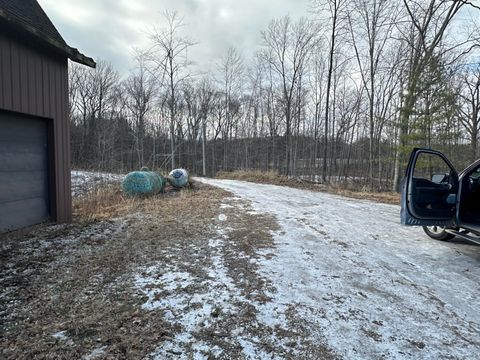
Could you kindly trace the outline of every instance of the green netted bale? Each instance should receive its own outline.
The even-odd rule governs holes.
[[[179,188],[183,187],[187,185],[189,181],[189,177],[188,172],[184,169],[174,169],[169,173],[168,180],[171,185],[175,187]]]
[[[164,177],[157,173],[148,171],[136,171],[128,173],[122,183],[122,187],[125,194],[133,196],[138,195],[151,195],[156,194],[162,191],[165,185],[166,181]]]

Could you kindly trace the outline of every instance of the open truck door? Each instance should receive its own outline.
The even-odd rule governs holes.
[[[457,202],[457,196],[459,179],[457,172],[449,160],[440,152],[428,149],[422,149],[416,148],[412,152],[402,184],[401,211],[401,221],[403,225],[447,228],[455,226],[455,221]]]
[[[432,238],[439,240],[447,240],[457,236],[480,245],[480,159],[475,162],[459,174],[448,159],[440,152],[428,149],[420,149],[416,148],[412,152],[402,184],[401,211],[401,221],[402,225],[422,226],[426,234]]]

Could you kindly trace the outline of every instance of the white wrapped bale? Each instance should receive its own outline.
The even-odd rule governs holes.
[[[180,188],[187,186],[189,182],[189,176],[187,170],[183,169],[174,169],[169,173],[168,180],[171,185],[175,187]]]

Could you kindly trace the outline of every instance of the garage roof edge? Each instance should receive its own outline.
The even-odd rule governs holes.
[[[26,9],[15,9],[15,3],[24,6],[30,6],[23,1],[21,2],[4,0],[0,0],[0,18],[7,26],[24,32],[28,35],[40,41],[46,45],[54,48],[73,61],[91,67],[96,67],[95,61],[91,58],[79,52],[79,50],[71,47],[65,42],[39,4],[35,1],[31,1],[30,14],[26,15],[22,12]]]

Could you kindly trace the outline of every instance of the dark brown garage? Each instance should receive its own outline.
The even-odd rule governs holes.
[[[95,62],[67,45],[36,0],[0,0],[0,232],[6,231],[46,221],[69,222],[72,215],[70,175],[70,157],[68,103],[68,59],[95,68]]]

